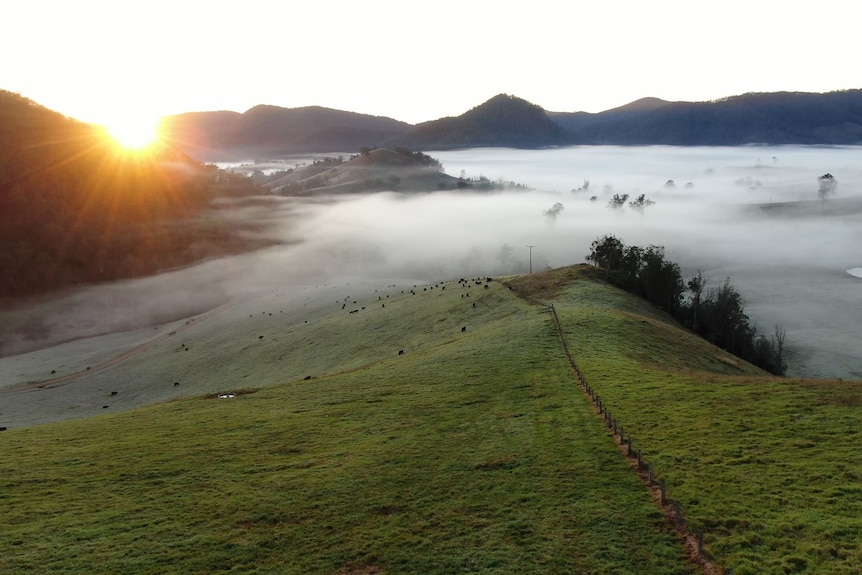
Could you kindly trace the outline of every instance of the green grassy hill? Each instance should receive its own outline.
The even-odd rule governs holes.
[[[849,574],[862,572],[862,457],[858,455],[859,431],[862,426],[862,383],[833,380],[797,380],[769,376],[676,327],[648,305],[570,268],[546,275],[524,276],[512,283],[521,293],[552,300],[559,314],[568,346],[586,379],[653,467],[657,475],[666,479],[671,497],[683,503],[683,514],[692,531],[704,529],[707,548],[720,565],[735,569],[735,575],[773,573]]]
[[[579,387],[567,363],[550,312],[517,296],[525,295],[553,301],[576,362],[683,506],[691,528],[705,528],[707,549],[717,563],[743,573],[856,573],[862,564],[859,498],[862,463],[852,450],[861,418],[862,387],[851,383],[791,381],[767,376],[680,330],[647,305],[590,277],[588,270],[579,267],[512,279],[511,285],[450,282],[376,294],[372,301],[269,312],[244,307],[189,327],[196,336],[187,353],[171,338],[136,357],[132,368],[106,370],[101,376],[119,379],[199,354],[194,371],[208,393],[127,412],[4,431],[0,437],[0,573],[315,573],[328,574],[459,573],[696,573],[682,542]],[[215,392],[248,390],[221,400]],[[265,337],[249,343],[251,333]]]

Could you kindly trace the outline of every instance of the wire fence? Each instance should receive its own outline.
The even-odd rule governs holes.
[[[621,422],[616,418],[597,392],[590,385],[571,354],[559,316],[553,304],[528,296],[523,299],[545,308],[550,312],[565,355],[570,367],[582,390],[588,397],[610,431],[614,439],[627,457],[632,459],[639,475],[652,491],[657,491],[656,495],[666,515],[683,538],[693,557],[707,573],[734,575],[734,569],[720,567],[714,563],[712,555],[705,549],[705,530],[689,523],[684,514],[682,501],[668,497],[668,484],[666,478],[659,477],[652,463],[645,458],[642,448],[636,445],[631,435],[627,434]]]

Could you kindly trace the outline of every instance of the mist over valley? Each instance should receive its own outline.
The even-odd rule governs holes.
[[[862,569],[862,160],[862,88],[850,60],[858,50],[854,5],[835,1],[811,7],[724,3],[707,11],[680,9],[679,3],[433,3],[418,12],[393,3],[190,3],[17,2],[5,7],[0,94],[0,574],[147,575],[162,573],[349,575],[451,574],[860,575]]]
[[[368,298],[377,289],[425,284],[465,277],[519,274],[583,262],[593,239],[612,233],[629,244],[665,246],[668,259],[679,263],[686,278],[701,269],[714,286],[729,278],[744,298],[750,321],[768,336],[776,324],[787,329],[788,376],[862,378],[860,294],[862,281],[846,271],[862,267],[859,220],[862,209],[860,150],[854,147],[761,146],[724,148],[628,147],[575,147],[543,150],[477,149],[431,153],[449,177],[466,180],[515,181],[531,188],[480,192],[465,190],[427,192],[331,193],[305,197],[269,195],[250,200],[225,200],[224,215],[238,222],[253,222],[270,247],[148,277],[84,288],[59,297],[2,312],[4,331],[0,375],[5,386],[50,378],[51,346],[75,340],[88,351],[72,362],[78,369],[154,337],[153,329],[225,306],[245,306],[257,300],[267,310],[277,293],[280,313],[299,305],[320,307],[343,292]],[[654,203],[639,211],[627,205],[615,211],[607,206],[614,195],[644,196]],[[818,176],[830,172],[839,183],[833,197],[818,200]],[[546,213],[555,203],[562,206],[553,218]]]

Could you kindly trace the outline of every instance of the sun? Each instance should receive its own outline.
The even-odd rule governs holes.
[[[131,151],[138,151],[147,149],[160,141],[159,120],[142,117],[123,117],[103,124],[106,132],[121,148]]]

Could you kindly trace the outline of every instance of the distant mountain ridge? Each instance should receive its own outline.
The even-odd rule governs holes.
[[[258,154],[282,154],[345,151],[355,151],[362,147],[380,144],[408,129],[411,125],[394,119],[315,106],[296,108],[285,108],[260,104],[243,113],[225,111],[188,113],[165,117],[162,122],[162,130],[171,143],[195,157],[210,160],[237,157],[253,157]]]
[[[862,90],[847,90],[820,94],[797,92],[751,93],[708,102],[664,102],[656,99],[645,106],[630,105],[596,114],[560,113],[548,114],[570,135],[572,144],[668,145],[820,144],[849,145],[862,143]]]
[[[599,113],[573,112],[550,112],[516,96],[500,94],[457,117],[447,117],[414,125],[388,118],[313,106],[293,109],[259,105],[245,112],[199,112],[166,117],[163,127],[175,144],[194,157],[208,160],[270,156],[318,152],[354,152],[365,146],[407,147],[424,151],[479,147],[539,148],[566,145],[704,145],[793,144],[850,145],[862,143],[862,89],[821,93],[789,92],[751,93],[705,102],[674,102],[648,97]]]

